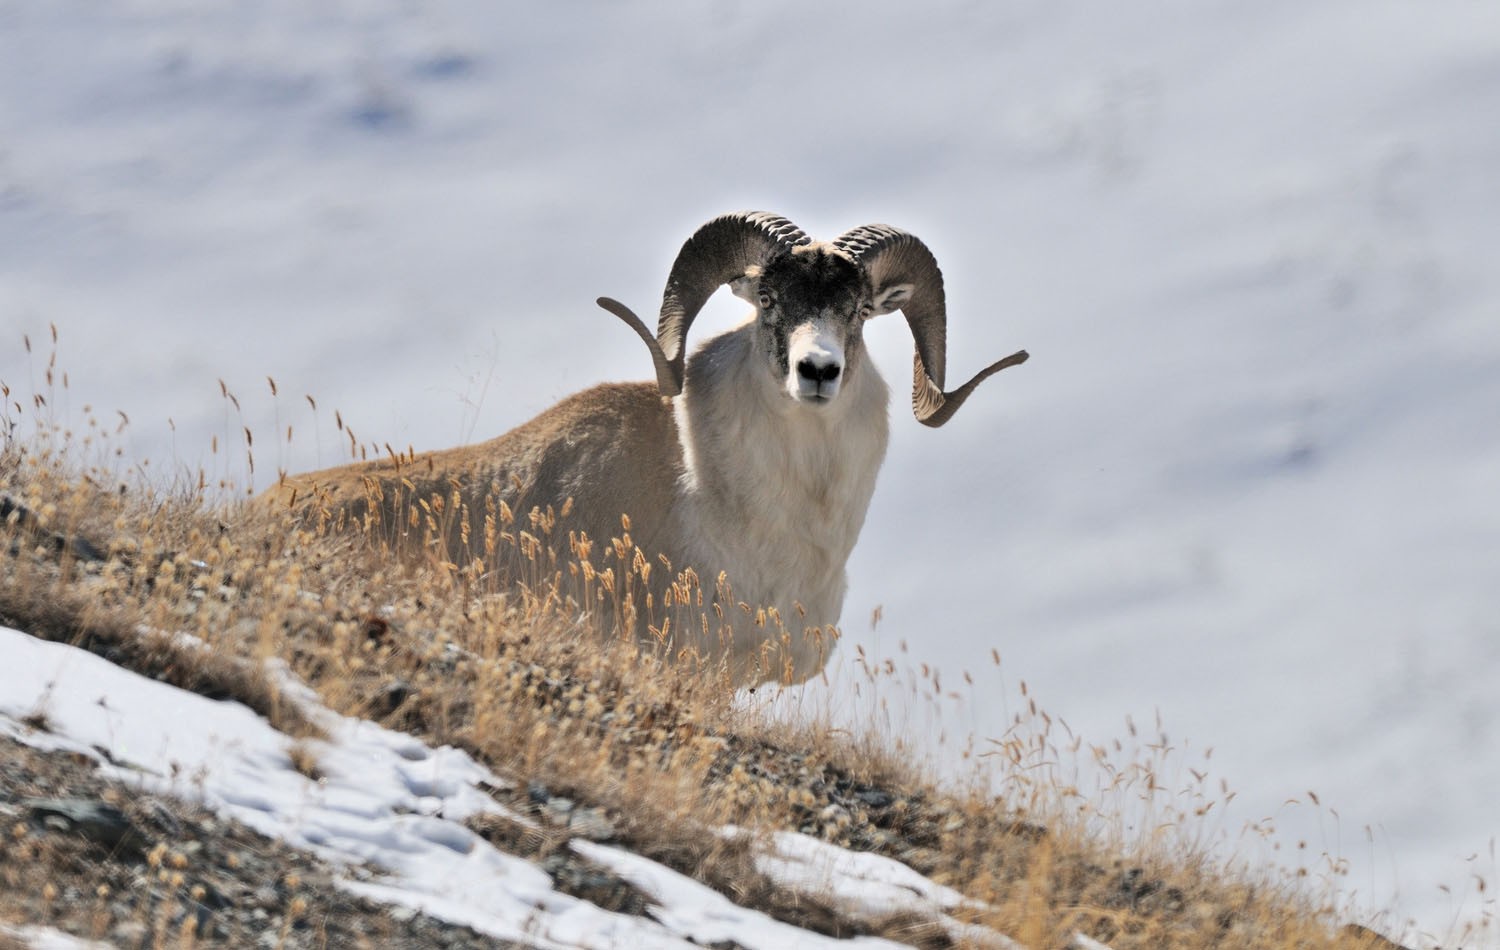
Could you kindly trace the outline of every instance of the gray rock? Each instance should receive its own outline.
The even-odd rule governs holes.
[[[616,827],[605,815],[603,811],[597,808],[577,808],[569,816],[567,823],[567,830],[576,836],[592,841],[602,843],[615,840],[618,834]]]
[[[51,831],[80,836],[112,853],[121,854],[138,854],[144,850],[147,840],[119,808],[90,799],[70,798],[66,799],[27,799],[23,803],[27,809],[28,817],[33,825]]]

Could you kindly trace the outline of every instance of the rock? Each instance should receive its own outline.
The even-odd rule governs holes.
[[[377,695],[372,705],[375,713],[380,716],[390,715],[400,708],[411,696],[413,692],[413,687],[409,682],[403,679],[398,678],[383,686]]]
[[[592,841],[601,843],[615,840],[618,833],[616,827],[599,808],[577,808],[568,816],[567,830],[576,836]]]
[[[30,821],[38,827],[53,831],[80,836],[114,854],[122,855],[138,855],[143,852],[147,841],[120,809],[94,800],[73,798],[69,799],[28,799],[24,801]]]
[[[867,788],[856,791],[855,796],[862,803],[871,808],[881,809],[890,806],[894,800],[894,796],[882,790],[874,788]]]
[[[129,919],[117,923],[111,930],[110,934],[112,938],[119,946],[125,947],[146,946],[149,935],[149,928],[144,921],[136,919]]]
[[[571,814],[576,806],[574,800],[561,796],[548,798],[544,803],[545,817],[557,824],[566,825]]]

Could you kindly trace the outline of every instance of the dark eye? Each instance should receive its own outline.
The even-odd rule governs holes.
[[[774,304],[774,299],[767,293],[763,292],[759,294],[759,304],[762,310],[773,308]]]

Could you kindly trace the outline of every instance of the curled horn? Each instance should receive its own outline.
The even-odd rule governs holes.
[[[985,368],[963,385],[951,391],[943,391],[946,362],[946,307],[942,276],[934,256],[921,240],[904,230],[878,224],[854,228],[833,241],[834,246],[850,255],[867,273],[875,290],[906,282],[912,285],[911,297],[901,307],[912,332],[915,344],[912,405],[916,420],[930,427],[942,426],[952,416],[980,383],[1000,370],[1024,362],[1029,356],[1023,349]]]
[[[690,325],[716,288],[743,275],[752,267],[762,265],[780,250],[810,243],[811,239],[788,219],[763,212],[743,212],[720,216],[706,223],[683,245],[670,272],[664,293],[657,333],[653,336],[643,321],[625,305],[608,297],[600,297],[597,303],[629,325],[650,348],[661,394],[670,397],[682,392],[686,337]]]

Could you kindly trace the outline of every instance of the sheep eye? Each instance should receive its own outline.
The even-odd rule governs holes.
[[[761,293],[759,296],[759,304],[762,310],[773,308],[774,303],[773,298],[767,293]]]

